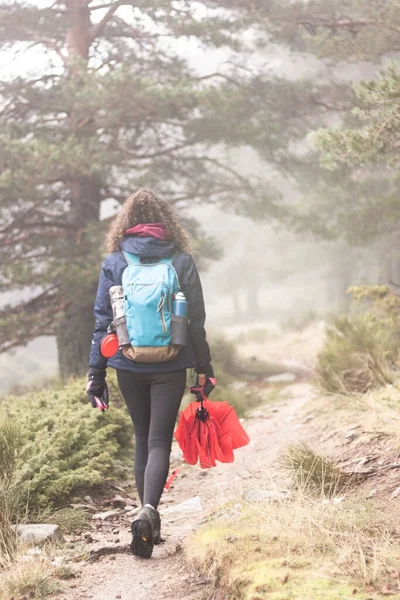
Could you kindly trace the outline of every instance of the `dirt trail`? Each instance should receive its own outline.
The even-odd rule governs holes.
[[[260,481],[276,477],[276,456],[287,443],[304,437],[303,431],[306,426],[299,418],[299,410],[314,394],[313,388],[307,383],[292,385],[285,389],[285,395],[279,403],[262,407],[255,413],[255,417],[246,421],[245,426],[252,440],[249,446],[236,452],[235,464],[222,466],[203,472],[199,468],[185,466],[169,493],[163,499],[160,509],[168,511],[162,517],[162,534],[167,541],[156,549],[150,561],[138,559],[127,553],[119,553],[103,556],[96,562],[84,564],[79,577],[65,587],[62,595],[67,599],[84,598],[95,600],[110,600],[117,598],[124,600],[198,600],[205,597],[207,582],[189,572],[183,560],[182,551],[186,537],[197,528],[204,519],[219,506],[237,497],[239,503],[245,490],[260,487]],[[119,548],[123,551],[130,541],[129,527],[131,519],[124,516],[109,524],[107,532],[102,534],[102,540],[97,534],[95,547],[106,546],[114,549],[118,544],[110,542],[113,538],[112,529],[119,529]],[[180,515],[168,512],[169,508],[196,496],[201,500],[202,510],[189,512]]]

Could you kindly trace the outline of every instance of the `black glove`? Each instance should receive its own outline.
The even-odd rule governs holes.
[[[208,367],[206,372],[202,373],[198,372],[197,376],[196,385],[190,388],[190,392],[196,396],[196,400],[199,401],[204,400],[209,397],[209,396],[214,389],[216,385],[216,380],[214,376],[213,370],[210,364]],[[199,368],[198,371],[202,371]]]
[[[109,394],[107,384],[105,380],[106,378],[106,371],[90,368],[88,375],[88,381],[86,391],[93,408],[98,408],[102,412],[109,408]]]

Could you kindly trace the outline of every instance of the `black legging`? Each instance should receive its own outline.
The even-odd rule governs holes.
[[[142,505],[149,504],[157,508],[168,476],[171,447],[174,429],[179,408],[186,384],[186,370],[168,373],[148,374],[118,370],[117,375],[119,387],[127,405],[134,426],[135,438],[135,454],[134,469],[137,488]]]

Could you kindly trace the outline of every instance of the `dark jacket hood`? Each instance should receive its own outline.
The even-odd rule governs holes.
[[[178,247],[174,241],[166,241],[151,237],[137,237],[133,235],[127,235],[120,244],[121,249],[125,251],[141,257],[152,258],[159,258],[170,257],[177,252]]]

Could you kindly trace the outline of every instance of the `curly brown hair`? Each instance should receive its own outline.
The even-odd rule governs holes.
[[[126,230],[140,224],[157,223],[163,223],[166,229],[168,239],[174,240],[180,249],[187,252],[191,253],[191,247],[189,237],[169,204],[158,197],[150,191],[145,189],[141,189],[126,199],[121,209],[111,223],[106,239],[105,247],[108,252],[118,251]]]

